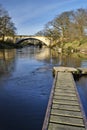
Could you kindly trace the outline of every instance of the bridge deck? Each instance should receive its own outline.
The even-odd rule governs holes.
[[[75,84],[72,73],[68,72],[57,72],[54,84],[51,92],[51,96],[50,97],[48,106],[45,118],[42,130],[86,130],[85,120],[84,116],[85,117],[84,113],[82,109],[81,103],[79,98]]]

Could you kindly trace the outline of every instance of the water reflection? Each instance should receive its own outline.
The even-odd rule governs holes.
[[[87,76],[85,76],[81,77],[78,81],[76,81],[77,88],[80,95],[81,101],[82,102],[84,111],[85,111],[86,117],[87,119]]]
[[[47,63],[53,66],[55,65],[56,67],[56,65],[63,66],[80,67],[86,67],[87,65],[87,55],[80,54],[76,53],[67,55],[69,54],[59,54],[53,50],[51,49],[45,48],[41,49],[33,47],[26,47],[26,48],[15,50],[0,50],[0,76],[8,72],[14,71],[15,65],[16,60],[17,62],[17,58],[24,59],[28,59],[26,58],[30,59],[29,58],[38,60],[39,61],[43,61],[41,62]]]
[[[0,50],[0,77],[4,75],[4,76],[8,75],[7,76],[11,73],[9,72],[12,72],[14,71],[15,63],[15,53],[16,55],[15,50],[2,50],[4,49]]]
[[[51,88],[53,82],[52,71],[53,66],[64,66],[83,67],[87,67],[87,55],[79,54],[59,54],[53,50],[46,48],[41,48],[43,49],[32,47],[28,47],[24,48],[15,50],[0,50],[0,129],[7,130],[41,130],[48,101]],[[85,78],[83,83],[87,82],[87,78]],[[87,86],[83,87],[87,89]],[[84,88],[82,87],[78,87],[82,89]],[[85,90],[85,94],[86,96],[86,92]],[[87,105],[85,108],[87,109]],[[82,79],[81,82],[83,82]]]
[[[59,54],[59,53],[54,51],[54,50],[46,48],[46,49],[43,50],[45,51],[42,51],[35,55],[36,59],[39,60],[43,61],[44,59],[44,61],[52,64],[52,65],[63,66],[68,67],[66,66],[70,67],[68,66],[73,67],[86,67],[87,65],[87,55],[86,55],[79,53],[64,54],[63,53]]]

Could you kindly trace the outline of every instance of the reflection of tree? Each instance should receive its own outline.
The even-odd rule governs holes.
[[[76,67],[80,67],[81,66],[82,58],[80,57],[79,56],[77,53],[75,54],[63,55],[62,58],[62,65],[65,66]]]
[[[0,53],[0,76],[4,75],[8,75],[12,70],[13,72],[14,67],[15,57],[15,50],[1,50]]]
[[[58,53],[54,50],[47,48],[43,48],[41,49],[33,47],[25,47],[27,48],[19,49],[15,52],[15,50],[1,50],[0,53],[0,76],[7,76],[14,70],[15,64],[15,54],[17,54],[17,56],[19,59],[22,58],[28,59],[29,57],[29,60],[33,58],[35,58],[37,60],[45,63],[52,66],[65,66],[76,67],[80,67],[82,63],[82,61],[84,57],[84,56],[76,54],[62,54],[62,53],[60,54]],[[87,56],[84,58],[87,59]]]
[[[16,55],[20,58],[33,58],[35,54],[36,56],[40,51],[41,50],[37,47],[31,46],[32,47],[27,47],[20,49],[17,50],[17,54],[19,55]]]
[[[62,54],[64,53],[59,54],[53,50],[51,49],[45,48],[39,53],[35,55],[37,56],[35,56],[37,60],[42,60],[46,62],[47,63],[49,63],[53,65],[64,66],[76,67],[80,67],[81,65],[81,64],[83,57],[82,58],[77,54],[79,53],[71,54],[67,55],[69,54]]]

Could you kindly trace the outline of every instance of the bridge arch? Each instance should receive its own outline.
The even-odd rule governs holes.
[[[46,45],[47,46],[47,44],[40,40],[36,39],[36,38],[24,38],[24,39],[19,39],[19,40],[17,40],[16,44],[22,44],[22,42],[27,41],[27,40],[30,40],[30,41],[28,41],[28,44],[32,45],[33,44],[33,45],[40,45],[41,44],[41,45]],[[36,42],[31,40],[37,40]],[[37,41],[39,41],[37,42]],[[27,45],[27,44],[26,45]]]
[[[15,37],[16,39],[15,43],[18,44],[22,44],[20,43],[26,40],[33,39],[43,42],[46,46],[50,46],[50,42],[51,42],[47,37],[41,36],[27,36],[29,37],[25,36],[22,36],[18,37],[19,36]]]

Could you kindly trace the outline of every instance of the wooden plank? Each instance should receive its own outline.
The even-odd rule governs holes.
[[[62,87],[58,85],[59,86],[54,87],[57,89],[66,89],[64,90],[68,89],[74,91],[76,89],[74,87],[68,86],[64,86]]]
[[[67,95],[67,96],[55,95],[54,94],[54,99],[59,99],[64,100],[77,101],[78,101],[76,97],[77,96],[73,96],[73,97]]]
[[[57,99],[53,99],[53,103],[61,104],[74,105],[79,105],[78,101],[73,101],[65,100]]]
[[[73,111],[65,110],[53,109],[51,111],[51,115],[57,115],[55,116],[59,115],[57,116],[61,115],[60,116],[72,117],[79,118],[83,118],[81,111],[75,111],[71,110]]]
[[[66,116],[62,116],[56,115],[58,116],[52,115],[50,117],[50,122],[55,123],[63,124],[67,125],[78,126],[85,127],[83,121],[83,119],[75,118],[69,117],[67,118]]]
[[[72,105],[62,104],[57,104],[53,103],[52,107],[53,109],[57,109],[61,110],[60,109],[64,110],[68,110],[71,111],[69,110],[73,111],[71,110],[76,111],[81,111],[79,106]]]
[[[58,93],[68,93],[66,94],[70,93],[68,94],[72,93],[70,94],[76,94],[75,90],[63,89],[57,89],[53,90],[56,91]]]
[[[85,128],[80,126],[80,127],[73,126],[71,125],[67,125],[59,124],[49,123],[48,130],[85,130]]]
[[[54,95],[55,93],[55,95],[66,96],[72,96],[70,97],[75,96],[76,98],[76,94],[69,93],[71,94],[67,93],[69,94],[62,92],[63,93],[59,93],[55,91]]]

